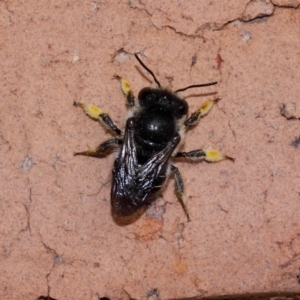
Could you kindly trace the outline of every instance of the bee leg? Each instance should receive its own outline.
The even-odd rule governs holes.
[[[97,107],[92,104],[87,104],[76,102],[74,102],[73,105],[77,107],[78,106],[80,106],[85,112],[88,116],[94,119],[102,121],[106,126],[107,127],[111,130],[118,136],[119,136],[123,133],[122,132],[114,123],[108,114],[104,113],[101,109]]]
[[[121,88],[123,92],[126,97],[127,104],[130,108],[131,107],[135,106],[135,98],[131,88],[131,86],[128,80],[119,76],[120,75],[116,75],[113,77],[120,81],[121,85]]]
[[[227,159],[234,161],[235,159],[217,150],[209,149],[197,149],[199,150],[195,150],[187,152],[179,152],[174,156],[177,157],[182,157],[192,161],[196,161],[205,160],[209,162],[217,162],[222,160]]]
[[[220,97],[213,100],[209,100],[205,102],[184,122],[185,127],[195,125],[199,120],[199,119],[205,115],[210,111],[214,104],[218,102],[221,98]]]
[[[81,152],[76,152],[75,151],[74,156],[79,155],[89,156],[101,158],[107,155],[109,150],[110,152],[116,145],[120,145],[122,144],[122,140],[115,138],[116,139],[111,139],[106,141],[102,143],[94,150],[89,150]]]
[[[191,221],[188,210],[185,196],[184,195],[184,186],[182,177],[177,167],[171,165],[171,170],[174,175],[175,179],[175,189],[183,208],[188,220],[188,222]]]

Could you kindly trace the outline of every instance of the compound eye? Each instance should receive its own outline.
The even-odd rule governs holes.
[[[186,115],[188,112],[188,104],[184,99],[180,99],[181,101],[179,109],[179,115],[182,116]]]
[[[157,93],[155,89],[152,89],[148,87],[144,87],[146,88],[141,89],[138,95],[139,102],[141,107],[148,107],[152,105],[154,105],[153,104],[157,98]]]

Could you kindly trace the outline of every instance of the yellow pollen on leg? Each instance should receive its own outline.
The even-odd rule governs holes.
[[[98,119],[101,114],[103,114],[103,111],[99,108],[92,104],[80,104],[80,105],[87,115],[91,117],[91,118]]]
[[[199,111],[200,111],[200,115],[202,116],[208,113],[211,109],[214,104],[214,100],[209,100],[205,102],[204,102],[200,108]]]
[[[123,78],[120,79],[121,85],[121,86],[123,93],[127,96],[131,91],[131,87],[129,82],[127,82],[129,81]]]
[[[209,149],[211,150],[205,150],[205,155],[206,153],[205,159],[206,161],[213,162],[217,162],[226,158],[226,157],[222,152],[215,150]]]

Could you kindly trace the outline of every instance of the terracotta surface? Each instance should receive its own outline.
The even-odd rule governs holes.
[[[300,292],[299,274],[300,260],[300,43],[300,1],[196,1],[27,1],[0,1],[0,148],[1,152],[0,211],[0,299],[36,299],[41,295],[59,299],[97,299],[104,296],[113,299],[175,299],[206,296],[269,292]],[[73,152],[96,146],[110,136],[101,125],[85,116],[83,112],[72,105],[74,101],[92,102],[110,114],[118,126],[122,127],[126,116],[125,99],[113,74],[126,75],[136,93],[152,79],[139,65],[132,54],[139,51],[143,60],[164,85],[177,89],[190,85],[218,80],[217,86],[183,92],[193,111],[216,91],[222,99],[196,127],[188,132],[185,147],[186,151],[208,146],[219,149],[236,158],[235,164],[228,160],[214,164],[203,163],[195,164],[180,162],[176,164],[184,177],[188,202],[192,221],[188,223],[174,192],[173,179],[169,181],[163,196],[132,225],[122,226],[114,221],[110,212],[110,186],[113,155],[101,160],[84,157],[73,157]]]

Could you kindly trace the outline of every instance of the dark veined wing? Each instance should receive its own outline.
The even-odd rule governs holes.
[[[113,211],[116,215],[123,216],[127,216],[132,214],[142,206],[158,190],[160,189],[160,185],[165,181],[165,177],[168,165],[169,158],[180,141],[180,136],[177,134],[167,145],[164,149],[156,154],[143,165],[138,164],[136,153],[136,147],[134,141],[134,117],[127,120],[123,145],[119,155],[114,163],[113,174],[113,180],[111,194],[111,202]]]

